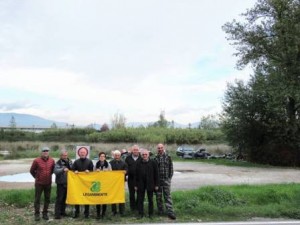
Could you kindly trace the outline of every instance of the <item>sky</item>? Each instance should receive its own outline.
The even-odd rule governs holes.
[[[226,35],[221,27],[227,22],[241,19],[240,14],[253,7],[256,1],[252,0],[53,0],[49,1],[43,0],[0,0],[0,112],[9,112],[30,114],[57,121],[82,126],[94,123],[100,124],[110,123],[115,114],[122,114],[128,122],[153,122],[159,120],[159,115],[163,110],[167,120],[183,124],[199,122],[203,116],[219,114],[222,110],[222,102],[227,83],[233,83],[235,79],[248,80],[251,73],[250,69],[238,70],[235,67],[237,59],[233,55],[235,50],[226,39]]]

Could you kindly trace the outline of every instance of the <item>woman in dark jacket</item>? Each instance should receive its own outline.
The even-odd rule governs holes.
[[[99,171],[111,171],[112,169],[110,163],[109,164],[106,160],[106,154],[103,152],[98,153],[99,159],[97,163],[96,162],[95,171],[101,172]],[[103,218],[106,212],[107,206],[106,204],[100,205],[101,204],[97,205],[96,206],[97,215],[96,219],[98,219]],[[102,211],[100,214],[101,208],[102,205]]]

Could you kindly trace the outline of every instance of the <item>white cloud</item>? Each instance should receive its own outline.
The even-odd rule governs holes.
[[[161,110],[165,110],[167,118],[184,123],[196,121],[204,114],[220,111],[221,98],[226,86],[226,82],[232,82],[235,78],[248,79],[250,70],[238,71],[233,69],[236,59],[232,56],[233,50],[225,39],[225,33],[220,29],[223,24],[235,18],[247,8],[255,4],[254,0],[241,1],[231,0],[194,0],[140,1],[136,0],[124,1],[119,0],[93,1],[70,0],[64,1],[26,1],[17,5],[12,1],[0,2],[0,94],[7,100],[1,104],[25,103],[24,108],[19,107],[17,112],[30,113],[51,119],[77,124],[99,123],[108,122],[115,112],[121,112],[130,121],[155,121]]]

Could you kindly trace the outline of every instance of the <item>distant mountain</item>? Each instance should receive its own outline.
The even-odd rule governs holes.
[[[17,127],[41,127],[45,128],[50,127],[55,123],[57,127],[67,127],[68,125],[67,123],[50,120],[46,119],[36,116],[28,114],[10,113],[0,113],[0,126],[5,127],[9,127],[12,117],[14,117],[15,121]],[[135,128],[142,127],[147,127],[155,122],[130,122],[126,124],[126,127],[131,127]],[[86,127],[90,127],[99,130],[100,130],[102,126],[103,125],[94,123],[86,126]],[[188,124],[186,125],[174,122],[174,127],[177,128],[188,128],[189,126]],[[199,122],[195,123],[191,123],[191,128],[195,128],[199,127]],[[111,128],[111,124],[108,124],[109,128]]]
[[[12,117],[14,117],[15,121],[17,127],[50,127],[55,123],[57,127],[66,127],[67,125],[67,123],[59,122],[42,118],[40,117],[28,114],[10,113],[0,113],[0,126],[7,127],[9,128]]]

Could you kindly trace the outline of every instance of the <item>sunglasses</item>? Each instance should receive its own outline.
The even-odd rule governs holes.
[[[41,152],[49,152],[49,150],[44,150]]]

